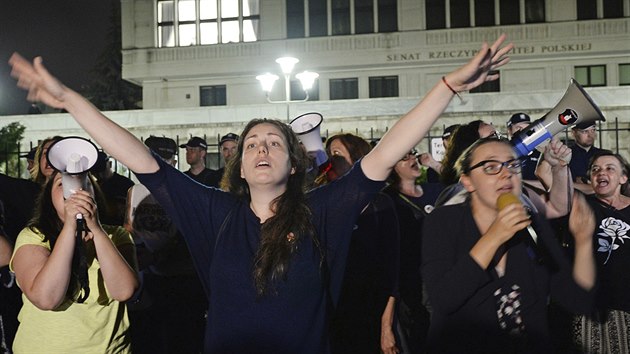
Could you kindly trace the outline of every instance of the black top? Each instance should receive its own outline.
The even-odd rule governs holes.
[[[192,174],[191,170],[183,172],[194,180],[206,186],[217,187],[219,186],[220,180],[221,178],[218,171],[206,168],[198,174]]]
[[[205,337],[205,353],[328,353],[327,323],[329,298],[338,299],[351,233],[360,212],[383,186],[383,182],[369,180],[357,164],[349,173],[331,183],[311,191],[307,194],[308,204],[312,212],[312,221],[320,246],[326,254],[328,276],[324,276],[327,269],[320,267],[321,253],[309,237],[302,238],[288,268],[286,278],[275,283],[277,293],[257,296],[252,275],[253,260],[260,243],[260,219],[252,212],[248,201],[236,199],[234,195],[196,183],[154,155],[160,167],[154,174],[138,174],[139,179],[165,209],[185,238],[201,281],[210,299]]]
[[[122,226],[125,220],[126,202],[128,190],[134,185],[134,182],[128,178],[114,172],[111,177],[105,180],[100,178],[98,181],[99,185],[103,193],[108,205],[108,215],[101,221],[105,224]]]
[[[340,298],[331,323],[331,353],[380,353],[381,318],[389,297],[396,297],[398,277],[399,244],[398,223],[393,203],[390,197],[383,193],[379,193],[359,217],[352,235]]]
[[[572,153],[571,160],[569,165],[573,179],[576,181],[578,177],[581,177],[584,181],[588,181],[587,173],[589,162],[594,155],[603,150],[593,146],[587,151],[578,145],[576,144],[571,147]]]
[[[603,203],[593,195],[588,195],[587,199],[596,216],[597,224],[593,238],[599,285],[598,298],[598,308],[619,310],[630,312],[630,207],[618,210]]]
[[[30,180],[21,179],[8,176],[4,174],[0,174],[0,200],[3,202],[5,211],[5,222],[4,229],[12,244],[14,243],[19,233],[26,225],[32,216],[35,206],[35,201],[41,190],[40,185]]]
[[[523,163],[524,163],[521,170],[522,179],[526,181],[529,180],[538,180],[535,174],[536,167],[541,156],[541,152],[535,149],[531,153],[524,158]]]
[[[422,185],[423,195],[420,197],[413,197],[405,195],[390,186],[384,190],[393,198],[398,218],[400,235],[400,256],[399,287],[400,297],[412,311],[421,311],[423,307],[423,282],[420,273],[420,269],[422,253],[422,229],[425,218],[431,211],[436,199],[443,187],[440,183]]]
[[[588,292],[579,287],[573,280],[571,266],[563,253],[546,221],[534,213],[532,224],[538,235],[538,243],[534,244],[527,231],[521,231],[505,244],[507,251],[507,262],[504,277],[498,277],[493,265],[484,271],[468,253],[481,236],[473,217],[469,202],[437,208],[426,218],[424,228],[422,273],[433,312],[429,334],[429,341],[433,352],[474,353],[547,352],[551,351],[547,317],[548,295],[560,299],[560,303],[571,311],[590,312],[595,291]],[[518,336],[512,336],[500,327],[497,313],[499,300],[495,295],[496,290],[512,289],[516,284],[520,289],[519,309],[524,331]]]

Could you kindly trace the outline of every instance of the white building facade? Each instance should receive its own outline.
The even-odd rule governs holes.
[[[618,149],[627,156],[630,120],[630,0],[122,0],[122,18],[123,78],[143,87],[143,109],[139,111],[108,112],[109,116],[139,136],[164,135],[185,140],[192,135],[206,136],[209,143],[216,143],[217,137],[228,132],[239,133],[245,122],[256,117],[287,119],[312,111],[323,113],[322,136],[342,131],[357,133],[365,138],[378,138],[443,76],[472,57],[483,41],[491,41],[504,32],[515,45],[510,63],[501,69],[499,81],[480,88],[479,92],[464,93],[462,103],[456,97],[430,133],[438,137],[445,125],[483,119],[504,130],[507,119],[515,112],[525,112],[535,119],[549,111],[563,95],[571,78],[577,78],[608,118],[601,126],[600,142],[604,148]],[[295,71],[316,71],[319,76],[307,102],[269,103],[255,76],[270,71],[281,76],[270,96],[272,100],[284,101],[286,93],[276,58],[288,55],[300,59]],[[64,113],[53,117],[29,117],[23,122],[27,127],[27,139],[39,139],[51,135],[85,135]],[[292,76],[291,100],[301,100],[303,94]],[[420,149],[426,152],[430,144],[422,142]]]

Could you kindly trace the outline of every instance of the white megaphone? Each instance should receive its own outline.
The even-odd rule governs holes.
[[[64,198],[68,198],[72,194],[81,189],[88,190],[88,183],[87,172],[93,167],[97,160],[98,156],[98,149],[93,143],[86,139],[79,137],[66,137],[52,144],[47,151],[47,158],[50,165],[62,174],[62,181]]]
[[[605,118],[598,107],[575,79],[571,79],[569,86],[563,97],[553,109],[545,115],[532,123],[511,140],[518,157],[529,155],[536,148],[540,149],[544,147],[552,137],[566,128],[572,125],[584,122],[589,122],[598,120],[605,121]]]
[[[320,133],[320,126],[323,121],[323,117],[320,113],[310,112],[301,115],[291,120],[290,124],[293,131],[297,135],[304,146],[307,152],[315,154],[315,161],[317,166],[320,166],[328,160]]]

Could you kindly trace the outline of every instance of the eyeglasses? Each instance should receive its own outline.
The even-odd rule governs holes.
[[[511,174],[517,174],[521,172],[523,161],[519,159],[513,159],[503,162],[495,160],[485,160],[478,163],[474,165],[467,169],[467,173],[477,168],[482,167],[483,172],[487,175],[498,175],[505,166]]]

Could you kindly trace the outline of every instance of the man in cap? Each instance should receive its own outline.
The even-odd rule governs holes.
[[[151,136],[144,141],[146,146],[156,153],[165,161],[175,167],[175,155],[177,151],[177,146],[174,140],[166,137]]]
[[[573,178],[576,183],[576,187],[580,188],[579,184],[590,184],[587,175],[588,165],[592,156],[601,151],[602,150],[594,146],[594,144],[596,137],[596,124],[594,120],[589,122],[582,122],[575,125],[571,129],[575,142],[575,144],[571,147],[572,153],[572,158],[569,165]]]
[[[221,180],[225,171],[225,167],[233,156],[237,153],[239,135],[231,132],[223,136],[222,136],[219,142],[219,149],[223,158],[224,162],[224,166],[217,170],[218,178],[217,187]]]
[[[539,150],[534,150],[525,158],[521,173],[523,181],[533,183],[533,181],[538,181],[535,173],[541,154]],[[517,113],[512,115],[507,122],[507,128],[508,138],[511,139],[521,131],[531,124],[530,116],[524,113]],[[538,186],[537,182],[533,184]]]
[[[199,137],[193,137],[185,144],[180,145],[180,148],[186,148],[186,161],[191,167],[184,173],[196,181],[207,186],[216,186],[217,182],[217,171],[209,169],[206,166],[207,144],[205,140]]]

